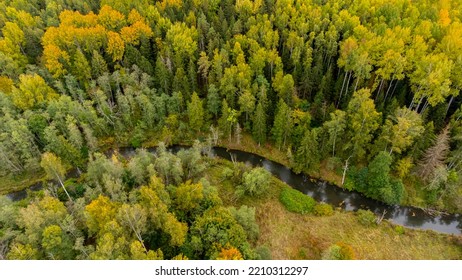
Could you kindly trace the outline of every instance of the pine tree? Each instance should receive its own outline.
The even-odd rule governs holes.
[[[204,122],[204,116],[203,101],[198,97],[197,93],[194,92],[192,96],[191,101],[188,105],[188,112],[190,128],[194,131],[199,132],[203,126]]]
[[[318,140],[319,129],[313,129],[309,130],[307,129],[297,150],[295,155],[294,166],[294,171],[298,173],[303,171],[306,172],[317,172],[319,169],[321,159]]]
[[[291,134],[293,123],[292,124],[291,110],[281,98],[278,104],[277,111],[274,121],[274,124],[272,130],[272,135],[273,139],[278,147],[279,150],[281,150],[282,146],[285,146],[287,140]]]
[[[253,121],[253,131],[252,129],[254,139],[258,142],[259,145],[265,142],[266,140],[266,130],[267,126],[266,121],[266,115],[265,111],[261,102],[259,102],[256,108],[256,110]]]
[[[422,159],[419,164],[418,173],[423,179],[427,180],[432,180],[438,167],[444,166],[449,150],[449,126],[446,126],[442,131],[437,137],[434,143],[431,147],[427,149]]]

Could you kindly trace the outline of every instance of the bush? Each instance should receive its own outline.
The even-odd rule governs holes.
[[[325,260],[351,260],[355,259],[355,254],[353,248],[349,245],[342,242],[339,242],[329,247],[324,253],[322,257]]]
[[[222,180],[226,180],[232,178],[233,176],[234,171],[230,168],[227,167],[223,168],[223,169],[221,173],[221,178]]]
[[[400,235],[403,235],[405,232],[405,230],[403,226],[397,225],[396,227],[395,225],[395,229],[394,227],[396,233]]]
[[[334,214],[334,211],[332,206],[328,204],[324,203],[319,203],[314,207],[314,211],[315,215],[320,216],[330,216]]]
[[[257,260],[272,260],[272,256],[271,251],[268,247],[263,245],[263,246],[258,247],[255,249],[257,256]]]
[[[236,193],[239,197],[246,194],[252,196],[257,197],[261,196],[266,193],[269,188],[270,183],[271,175],[266,169],[261,167],[252,169],[250,172],[245,172],[243,175],[242,185],[238,186]]]
[[[255,212],[255,208],[253,207],[249,207],[245,205],[244,205],[237,209],[233,207],[229,208],[230,212],[235,219],[243,228],[246,232],[249,239],[255,242],[258,238],[260,233],[259,227],[256,221]]]
[[[314,208],[316,204],[315,200],[311,197],[300,192],[300,191],[290,188],[286,187],[281,191],[280,198],[280,202],[284,205],[287,210],[292,212],[305,214],[312,213]]]
[[[361,209],[357,211],[356,214],[358,218],[359,223],[365,226],[371,226],[376,225],[376,215],[372,212],[369,210],[363,210]]]

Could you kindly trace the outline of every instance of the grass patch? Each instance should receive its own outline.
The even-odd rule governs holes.
[[[267,195],[261,198],[253,198],[246,196],[240,199],[235,196],[235,189],[230,179],[224,179],[221,174],[225,168],[232,168],[233,164],[228,161],[218,159],[210,160],[209,169],[204,173],[212,185],[216,186],[225,206],[233,206],[238,207],[245,205],[256,208],[256,219],[260,229],[260,236],[254,245],[259,251],[264,249],[266,258],[279,259],[322,259],[330,247],[336,244],[348,244],[357,259],[462,259],[462,239],[452,235],[442,234],[431,231],[416,230],[406,228],[404,232],[396,230],[396,226],[386,221],[378,225],[372,227],[363,225],[354,212],[335,211],[329,216],[323,216],[307,215],[288,211],[280,201],[282,192],[296,193],[302,196],[307,197],[301,193],[288,187],[285,183],[273,177]]]
[[[25,172],[19,175],[8,175],[0,178],[0,195],[5,195],[13,192],[22,190],[29,187],[34,184],[44,179],[46,174],[40,170],[35,172]]]
[[[280,201],[285,207],[288,211],[298,213],[305,214],[312,213],[317,202],[311,197],[304,194],[297,190],[287,187],[281,191],[279,199]]]

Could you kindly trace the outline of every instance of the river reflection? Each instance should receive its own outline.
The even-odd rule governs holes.
[[[215,147],[212,152],[217,156],[231,161],[231,155],[236,160],[254,166],[262,166],[285,183],[320,202],[329,203],[335,207],[339,207],[347,211],[355,211],[359,209],[368,209],[380,216],[385,213],[384,218],[392,221],[393,223],[416,229],[429,229],[444,233],[457,234],[462,234],[462,215],[457,214],[439,215],[432,215],[420,209],[412,207],[394,206],[390,206],[376,200],[368,198],[357,192],[343,189],[330,184],[324,181],[312,179],[302,174],[296,174],[287,167],[254,154],[236,150],[229,150],[225,148]],[[6,195],[12,200],[17,201],[27,197],[27,190],[23,190]],[[133,148],[120,148],[119,153],[125,157],[132,157],[137,151]],[[38,190],[42,188],[42,183],[36,183],[28,189],[34,191]],[[67,178],[74,178],[80,176],[75,170],[67,173]],[[187,147],[179,146],[174,146],[168,149],[175,152]],[[155,148],[149,148],[148,151],[155,153]],[[110,155],[112,151],[105,154]]]
[[[302,174],[296,174],[286,167],[277,163],[263,158],[257,155],[235,150],[228,150],[224,148],[214,148],[214,151],[217,156],[227,159],[231,158],[230,153],[238,161],[247,162],[255,166],[261,166],[268,170],[275,176],[289,185],[320,202],[329,203],[335,207],[339,207],[347,211],[355,211],[359,209],[368,209],[380,216],[385,213],[384,218],[392,221],[393,223],[416,229],[430,229],[441,232],[447,233],[458,234],[462,234],[462,216],[458,214],[438,215],[432,215],[420,209],[412,207],[394,206],[390,206],[376,200],[368,198],[358,192],[345,190],[320,180],[314,180]]]

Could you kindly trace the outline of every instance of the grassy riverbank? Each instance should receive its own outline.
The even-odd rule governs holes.
[[[460,209],[462,207],[456,207],[448,205],[433,205],[428,203],[428,192],[423,189],[421,179],[414,175],[410,175],[403,181],[405,189],[405,195],[401,205],[406,206],[411,206],[419,208],[435,208],[441,211],[452,213],[462,213]],[[280,150],[268,143],[264,145],[258,145],[250,135],[244,134],[240,144],[238,144],[234,141],[230,141],[227,139],[221,139],[219,145],[227,148],[240,150],[256,154],[289,167],[291,166],[288,156],[286,151]],[[328,167],[327,159],[325,159],[321,162],[319,171],[308,174],[309,176],[326,181],[340,188],[342,180],[342,175],[340,170],[333,170]],[[462,204],[462,188],[460,188],[458,195],[460,201]]]
[[[26,172],[22,174],[14,176],[10,175],[4,176],[0,178],[0,195],[6,195],[6,194],[22,190],[27,188],[36,183],[45,179],[45,173],[41,171],[35,172]]]
[[[212,165],[206,172],[207,179],[219,189],[220,195],[225,205],[238,207],[244,205],[256,208],[257,221],[260,228],[260,237],[255,245],[267,247],[271,251],[273,259],[321,259],[323,254],[331,245],[342,242],[351,246],[357,259],[462,259],[461,237],[436,233],[432,231],[405,229],[401,231],[398,227],[384,220],[380,225],[365,226],[360,223],[355,213],[336,210],[332,216],[315,216],[311,214],[302,214],[292,213],[286,210],[279,200],[280,191],[287,185],[273,176],[270,189],[265,197],[256,199],[251,198],[237,199],[234,194],[234,188],[231,182],[227,180],[223,180],[221,175],[226,166],[231,167],[230,163],[225,161],[218,161],[221,163]]]

